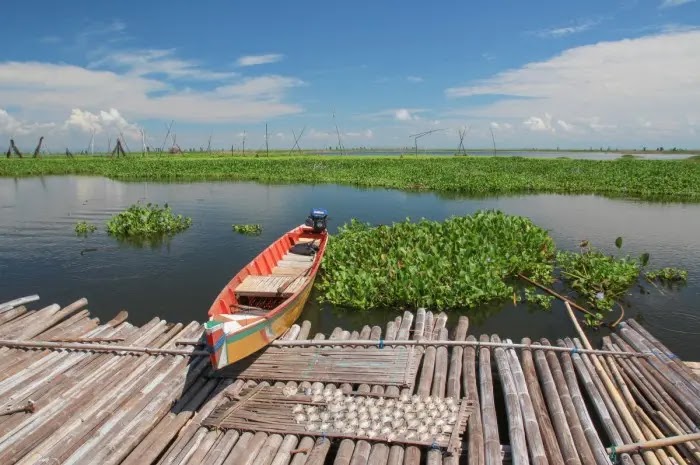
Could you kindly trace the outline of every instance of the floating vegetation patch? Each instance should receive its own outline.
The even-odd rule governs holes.
[[[93,224],[88,223],[84,221],[79,221],[75,226],[75,233],[80,236],[86,236],[91,233],[95,232],[98,227]]]
[[[629,257],[616,257],[607,255],[597,249],[591,248],[579,253],[571,252],[558,252],[557,261],[561,271],[561,275],[569,286],[585,299],[590,309],[597,314],[597,320],[602,320],[603,314],[611,311],[615,302],[622,298],[629,288],[636,282],[640,272],[640,261]],[[597,322],[589,319],[589,325]]]
[[[240,234],[249,235],[258,235],[262,233],[262,225],[258,224],[232,224],[232,230]]]
[[[687,281],[687,277],[688,275],[686,270],[670,267],[666,267],[658,270],[650,270],[645,273],[645,278],[649,281],[653,281],[657,280],[661,282],[669,283],[674,282],[683,282]]]
[[[138,203],[131,206],[126,210],[112,217],[107,223],[107,232],[111,235],[121,238],[131,238],[150,239],[174,235],[189,228],[192,223],[191,218],[173,214],[167,203],[162,207],[149,203],[145,205]]]
[[[670,160],[619,160],[611,161],[568,159],[542,159],[500,156],[493,157],[477,156],[444,157],[348,156],[240,157],[199,155],[108,158],[98,157],[15,159],[0,158],[0,175],[9,177],[70,174],[107,176],[114,179],[147,180],[249,180],[268,183],[332,183],[362,186],[454,192],[467,195],[487,195],[524,192],[585,193],[648,199],[678,199],[700,202],[700,163]],[[308,176],[311,168],[315,176]]]
[[[508,215],[495,211],[482,211],[471,216],[451,218],[443,222],[423,220],[415,223],[409,221],[376,227],[354,220],[340,228],[340,232],[330,241],[324,257],[323,266],[324,271],[319,280],[320,300],[334,304],[362,309],[380,307],[426,307],[434,309],[472,308],[490,301],[513,298],[516,292],[512,280],[520,272],[540,282],[549,283],[552,279],[555,245],[548,233],[525,217]]]
[[[353,220],[340,228],[339,233],[330,241],[324,257],[322,273],[317,281],[320,301],[363,310],[375,308],[410,308],[423,307],[438,310],[482,308],[492,302],[524,301],[536,308],[550,309],[554,298],[530,286],[521,287],[517,277],[519,273],[543,285],[552,284],[556,275],[566,287],[564,294],[575,300],[583,300],[593,315],[586,315],[586,322],[592,326],[598,325],[639,279],[640,273],[649,261],[649,254],[645,253],[638,257],[608,255],[583,241],[579,251],[556,251],[554,242],[546,231],[524,217],[507,215],[497,211],[481,211],[471,216],[450,218],[442,223],[424,220],[414,223],[408,220],[388,226],[373,226]],[[648,280],[681,281],[687,278],[686,271],[670,268],[644,274]],[[623,241],[619,236],[614,243],[621,250]]]

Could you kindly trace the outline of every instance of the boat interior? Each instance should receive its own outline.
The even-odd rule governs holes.
[[[303,288],[313,276],[312,270],[316,263],[316,254],[324,238],[324,234],[315,234],[306,228],[300,227],[286,234],[272,244],[236,275],[221,292],[209,312],[210,318],[224,323],[227,334],[266,318],[270,312]]]

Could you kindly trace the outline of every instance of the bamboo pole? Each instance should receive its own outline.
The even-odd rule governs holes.
[[[658,349],[661,354],[669,359],[674,366],[675,371],[685,378],[686,382],[692,386],[696,394],[700,396],[700,379],[688,366],[683,363],[679,357],[672,352],[654,336],[639,323],[631,318],[626,323],[639,334],[645,338],[651,345]]]
[[[628,405],[635,406],[635,413],[643,422],[646,426],[648,430],[647,436],[651,436],[651,439],[663,437],[664,433],[652,422],[648,415],[656,416],[657,412],[650,402],[654,402],[654,395],[648,389],[644,382],[639,383],[639,387],[648,395],[645,397],[635,383],[634,375],[625,370],[625,366],[620,367],[616,364],[617,360],[609,359],[607,361],[611,368],[616,380],[623,390]],[[682,460],[677,450],[673,447],[669,446],[665,450],[677,460]],[[602,342],[606,347],[615,348],[612,344],[609,338],[605,337]],[[660,460],[665,461],[669,461],[662,450],[656,450],[657,455],[661,455]],[[696,458],[692,457],[692,453],[688,452],[695,463],[698,463]]]
[[[620,445],[628,442],[632,442],[631,437],[610,395],[605,387],[588,355],[584,354],[573,353],[572,357],[579,376],[583,381],[589,395],[592,400],[610,440],[616,445]],[[623,463],[628,464],[632,461],[637,465],[645,465],[643,458],[637,454],[630,456],[622,453],[621,458]],[[577,338],[575,342],[568,338],[564,340],[567,347],[572,348],[579,348],[583,346]]]
[[[495,348],[498,347],[517,349],[533,349],[531,345],[512,343],[497,343],[486,341],[456,341],[452,340],[440,341],[422,339],[420,340],[398,340],[392,341],[392,346],[407,346],[430,347],[447,346],[445,347],[466,346],[489,347]],[[269,345],[273,346],[286,347],[311,346],[377,346],[379,341],[373,340],[364,340],[360,340],[331,342],[327,341],[302,340],[286,341],[276,340]],[[608,355],[622,357],[649,357],[651,354],[637,352],[623,352],[587,349],[580,349],[579,353],[585,353],[601,355]],[[554,346],[543,346],[539,345],[533,348],[542,348],[556,352],[570,352],[570,349]]]
[[[323,438],[318,438],[310,452],[305,465],[324,465],[326,457],[330,448],[331,443],[329,439]]]
[[[464,348],[460,346],[454,346],[450,355],[449,368],[446,389],[446,396],[458,399],[460,398],[460,382],[463,366],[463,358]],[[461,341],[465,340],[468,329],[469,321],[466,316],[460,316],[458,320],[458,326],[455,328],[454,341]]]
[[[580,421],[560,363],[557,355],[553,352],[546,352],[546,357],[552,376],[556,383],[555,387],[559,394],[559,398],[563,407],[564,413],[577,449],[580,459],[583,465],[594,465],[596,462]],[[546,339],[541,339],[542,345],[550,345],[550,342]]]
[[[622,445],[615,447],[615,451],[619,453],[626,452],[637,452],[647,450],[655,449],[671,445],[687,442],[700,440],[700,433],[692,433],[678,436],[674,436],[647,441],[643,441],[635,443]],[[612,452],[612,448],[608,448],[608,452]]]
[[[692,432],[695,425],[686,412],[668,392],[672,386],[668,381],[652,368],[648,368],[647,364],[643,363],[639,360],[635,359],[627,362],[626,366],[635,373],[635,378],[644,380],[644,385],[658,396],[658,400],[662,405],[666,406],[666,411],[670,413],[680,425],[684,425],[686,432]],[[628,350],[629,345],[618,335],[614,333],[610,335],[615,344],[623,350]]]
[[[490,356],[490,352],[488,348],[482,345],[479,355],[479,367],[480,393],[484,436],[485,458],[486,465],[498,465],[502,464],[501,450],[494,395]],[[483,343],[488,341],[488,336],[482,335],[479,341]]]
[[[602,381],[616,407],[632,438],[637,441],[641,441],[646,440],[641,430],[628,409],[618,391],[600,361],[597,356],[591,356],[591,359],[598,375]],[[566,305],[566,307],[577,331],[582,335],[584,345],[586,349],[591,349],[591,345],[574,317],[570,306]],[[645,461],[650,465],[661,465],[655,455],[649,452],[644,452],[643,455]]]
[[[446,346],[438,346],[436,350],[436,361],[433,380],[430,392],[433,397],[445,398],[446,390],[446,382],[449,358]],[[433,332],[433,338],[439,341],[444,341],[448,339],[448,330],[446,329],[447,315],[442,311],[435,320]],[[443,465],[443,455],[442,451],[436,450],[428,450],[426,463],[429,465]]]
[[[502,387],[504,393],[507,416],[513,465],[527,465],[530,463],[528,457],[528,451],[523,420],[523,415],[515,383],[505,351],[502,347],[497,347],[494,352]],[[546,463],[543,447],[540,443],[542,450],[538,450],[537,445],[535,445],[536,452],[533,463]],[[498,343],[500,340],[497,335],[492,335],[491,340]]]
[[[581,461],[578,454],[577,450],[557,388],[556,383],[546,359],[545,353],[541,350],[534,350],[534,357],[545,400],[548,407],[554,428],[565,463],[572,464],[581,465]]]
[[[462,396],[460,392],[462,371],[463,367],[464,349],[458,346],[453,348],[450,357],[447,382],[445,396],[450,397],[456,400],[460,400]],[[466,316],[460,316],[454,332],[454,340],[460,341],[466,339],[466,334],[468,330],[469,321]],[[459,455],[453,454],[443,459],[443,465],[457,465],[459,460]],[[479,409],[478,402],[474,402],[471,419],[470,421],[474,421],[473,413],[474,409]],[[465,390],[464,397],[470,398]]]
[[[0,346],[4,347],[29,349],[36,348],[43,349],[66,350],[91,351],[100,352],[120,352],[130,354],[169,355],[183,355],[195,357],[206,356],[210,355],[208,351],[193,351],[186,349],[164,349],[153,347],[138,347],[115,345],[87,344],[79,343],[65,343],[46,341],[18,341],[14,340],[0,339]]]
[[[624,400],[610,378],[607,372],[600,361],[597,356],[590,356],[596,371],[616,408],[621,418],[628,430],[633,440],[640,441],[647,440],[626,405]],[[644,461],[651,465],[661,465],[659,461],[653,453],[649,452],[643,452]],[[586,348],[590,348],[590,344],[587,340],[583,343]]]
[[[29,296],[19,298],[9,301],[0,304],[0,312],[6,311],[18,306],[37,301],[40,299],[39,295],[34,294]]]
[[[398,326],[398,330],[395,339],[408,339],[411,333],[411,329],[414,322],[414,314],[405,310],[401,322]],[[405,452],[405,446],[401,445],[395,444],[390,447],[387,465],[399,465],[403,464]],[[401,392],[397,386],[387,386],[384,392],[388,395],[399,396]],[[404,389],[403,392],[409,393],[409,389]]]
[[[675,395],[681,403],[687,403],[691,405],[695,411],[700,410],[700,397],[694,387],[692,382],[694,375],[688,375],[681,370],[676,363],[660,350],[654,348],[654,346],[639,333],[624,322],[620,324],[619,333],[629,344],[637,350],[654,355],[647,358],[650,364],[676,387],[674,391]]]
[[[579,311],[593,317],[597,317],[594,313],[588,310],[563,296],[551,289],[545,286],[534,281],[520,273],[517,275],[522,279],[535,286],[541,289],[559,299],[568,305],[571,305]]]
[[[561,356],[562,367],[568,389],[586,438],[597,465],[609,465],[609,458],[590,416],[577,381],[572,358],[570,354],[564,353]],[[565,346],[563,341],[559,340],[558,345]]]
[[[474,402],[474,408],[467,425],[468,441],[468,463],[472,465],[484,465],[485,461],[484,442],[484,438],[481,413],[481,402],[479,398],[477,383],[476,354],[474,346],[468,346],[464,348],[462,376],[462,389],[468,398]],[[474,336],[470,336],[466,339],[475,341]]]
[[[523,373],[535,414],[537,422],[541,431],[542,440],[547,454],[548,461],[553,465],[565,462],[549,415],[547,409],[535,368],[532,352],[529,350],[524,350],[521,355]],[[530,345],[530,339],[524,338],[523,343]]]
[[[432,312],[427,312],[423,309],[419,308],[417,311],[416,330],[414,333],[414,339],[424,338],[428,340],[432,339],[433,329],[433,316]],[[419,465],[421,462],[421,449],[413,444],[405,448],[404,459],[404,465]],[[430,376],[424,375],[426,371],[426,354],[423,354],[423,365],[419,376],[421,380],[425,377],[423,392],[430,392],[430,383],[432,383],[432,375],[434,372],[434,358],[430,368]],[[420,381],[416,387],[416,393],[420,395]],[[422,351],[423,347],[419,347],[418,350]]]
[[[49,402],[43,404],[41,410],[34,420],[47,419],[45,423],[22,421],[0,426],[0,436],[5,436],[0,442],[0,458],[2,455],[2,451],[8,448],[18,448],[31,447],[57,429],[61,423],[60,418],[56,419],[50,416],[63,412],[70,416],[69,409],[75,406],[77,401],[84,399],[91,399],[98,387],[92,383],[97,376],[101,377],[102,384],[99,388],[104,389],[112,383],[114,372],[119,368],[129,368],[133,358],[129,356],[125,358],[117,357],[98,356],[92,358],[89,363],[76,373],[78,381],[62,387],[61,399],[52,398]],[[163,331],[165,323],[155,318],[141,328],[129,338],[128,343],[151,343],[159,332]],[[123,373],[119,379],[124,380]]]
[[[55,445],[46,456],[55,457],[60,461],[80,461],[88,457],[95,462],[105,465],[114,465],[119,464],[168,410],[172,404],[171,399],[187,385],[193,382],[208,366],[203,360],[192,367],[191,375],[185,368],[188,362],[187,357],[158,357],[150,370],[142,374],[131,390],[127,389],[108,399],[107,402],[117,402],[118,409],[107,419],[102,412],[111,410],[115,407],[108,407],[87,421],[83,421],[73,429],[72,440],[76,441],[75,446],[69,448],[63,441]],[[183,329],[181,324],[166,333],[169,341],[180,332],[192,334],[200,331],[200,323],[192,323]],[[97,434],[94,435],[95,423],[99,424]],[[171,341],[165,347],[174,345]],[[213,380],[212,387],[217,383]]]
[[[79,446],[82,435],[91,430],[105,420],[111,409],[128,399],[135,390],[141,389],[153,378],[157,379],[156,373],[163,377],[166,359],[155,357],[144,362],[137,357],[127,355],[126,357],[108,357],[99,365],[92,365],[100,368],[87,373],[79,382],[63,392],[62,396],[47,404],[42,405],[41,415],[51,421],[22,422],[13,429],[15,440],[5,440],[0,446],[0,463],[8,454],[13,456],[21,451],[32,450],[32,455],[25,456],[23,463],[34,463],[36,456],[51,457],[53,453],[65,458]],[[182,327],[177,327],[175,332],[165,331],[168,335],[167,339],[160,336],[165,328],[165,322],[158,322],[153,329],[135,340],[156,344],[164,344],[179,332]],[[106,390],[114,389],[115,396],[100,396]],[[185,358],[171,359],[175,364],[180,362],[185,363]],[[66,436],[70,435],[70,441],[66,441]],[[42,440],[41,448],[36,446]],[[71,415],[79,411],[77,417]]]
[[[516,353],[514,349],[506,349],[506,357],[512,374],[514,385],[522,414],[525,431],[529,450],[532,463],[545,465],[549,464],[546,453],[545,447],[537,420],[534,408],[527,386],[524,374]],[[508,340],[505,342],[512,342]]]

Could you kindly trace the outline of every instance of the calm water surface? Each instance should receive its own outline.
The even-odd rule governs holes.
[[[635,255],[649,251],[653,267],[678,266],[689,270],[688,285],[672,290],[646,286],[647,295],[635,287],[626,300],[627,315],[638,319],[683,358],[700,361],[700,205],[616,200],[592,196],[536,195],[475,199],[377,189],[363,189],[331,185],[294,185],[272,186],[249,183],[124,183],[97,177],[63,177],[0,179],[0,302],[38,292],[44,305],[55,302],[64,305],[87,296],[92,314],[105,321],[123,309],[129,310],[131,322],[142,324],[157,315],[170,321],[204,320],[207,308],[224,284],[244,265],[281,234],[302,222],[311,207],[328,208],[331,219],[331,232],[352,217],[374,223],[389,223],[411,217],[441,220],[452,215],[463,215],[487,208],[531,217],[536,223],[550,230],[559,248],[574,248],[581,238],[612,252],[616,236],[624,236],[624,252]],[[140,247],[116,241],[103,231],[107,218],[138,201],[170,204],[176,212],[193,217],[193,227],[162,245]],[[469,312],[471,334],[496,333],[505,338],[546,337],[551,339],[574,334],[563,307],[557,303],[551,312],[529,311],[525,306],[506,305]],[[318,305],[312,296],[303,317],[328,334],[336,325],[353,331],[367,324],[383,324],[401,312],[351,312]],[[265,232],[256,238],[232,233],[231,223],[262,223]],[[100,230],[86,238],[77,238],[73,230],[76,222],[83,220],[97,224]]]

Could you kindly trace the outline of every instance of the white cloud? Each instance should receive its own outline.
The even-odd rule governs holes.
[[[663,1],[660,6],[660,8],[664,8],[675,7],[685,4],[693,2],[695,0],[663,0]]]
[[[117,109],[112,108],[107,111],[101,111],[97,114],[76,108],[72,110],[70,115],[63,125],[63,129],[77,129],[85,133],[92,133],[99,134],[105,132],[113,132],[117,134],[122,133],[127,137],[134,139],[140,138],[140,130],[136,124],[128,122],[120,113]]]
[[[239,58],[236,62],[237,66],[243,67],[254,66],[258,65],[269,64],[281,61],[285,57],[281,54],[263,54],[261,55],[253,55],[243,56]]]
[[[95,111],[101,109],[116,108],[130,119],[174,119],[180,122],[199,122],[212,123],[257,121],[300,112],[302,107],[284,101],[288,90],[303,83],[294,77],[272,76],[260,76],[241,79],[232,78],[226,79],[217,86],[209,89],[178,89],[170,81],[145,76],[140,72],[119,72],[85,68],[72,65],[35,62],[0,62],[0,101],[5,105],[20,108],[22,114],[36,119],[64,117],[73,107]]]
[[[558,38],[586,31],[594,27],[600,23],[600,21],[589,21],[591,20],[568,26],[551,28],[537,31],[533,33],[540,37],[545,37]]]
[[[557,125],[562,129],[567,132],[572,132],[570,131],[576,130],[575,129],[574,125],[570,124],[563,120],[559,119],[558,121],[557,119]]]
[[[543,118],[535,116],[532,116],[523,122],[523,125],[533,131],[548,131],[552,132],[554,129],[551,123],[553,118],[546,112]]]
[[[417,76],[407,76],[406,80],[413,83],[419,83],[424,81],[425,80],[421,77]]]
[[[29,123],[19,120],[11,115],[4,109],[0,108],[0,134],[6,135],[11,137],[28,135],[40,130],[47,130],[52,128],[56,125],[53,123]]]
[[[492,129],[501,130],[510,130],[514,127],[509,123],[506,123],[490,122],[490,126]]]
[[[281,98],[284,92],[291,88],[303,85],[304,83],[301,79],[274,75],[269,75],[253,78],[249,78],[231,85],[219,87],[215,91],[220,95],[230,97],[241,97],[254,96],[268,98]]]
[[[354,131],[356,132],[351,131],[345,133],[342,135],[350,138],[361,138],[370,139],[374,137],[374,133],[371,129],[367,129],[363,131]]]
[[[126,71],[130,75],[144,77],[155,75],[163,75],[170,79],[209,80],[221,80],[234,77],[238,73],[207,70],[194,61],[181,59],[176,56],[174,49],[142,49],[135,50],[112,52],[90,63],[87,68],[101,68],[108,67]]]
[[[409,121],[414,120],[419,118],[412,109],[401,108],[394,111],[394,119],[401,121]]]
[[[630,142],[637,144],[648,137],[637,122],[637,117],[654,118],[654,127],[659,129],[655,136],[665,137],[677,144],[685,143],[681,137],[688,141],[688,121],[700,118],[700,44],[700,31],[694,30],[661,34],[571,48],[545,61],[529,63],[519,68],[501,72],[490,78],[446,90],[446,95],[453,98],[492,95],[507,96],[492,103],[467,107],[462,113],[474,118],[487,118],[492,121],[522,121],[527,133],[541,133],[563,132],[583,140],[594,134],[600,134],[620,144]]]

